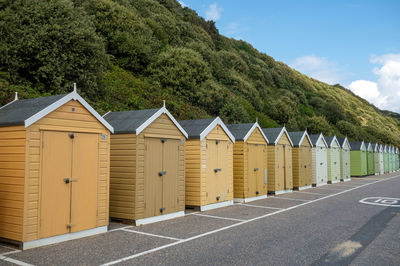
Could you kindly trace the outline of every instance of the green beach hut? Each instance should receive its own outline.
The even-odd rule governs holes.
[[[351,164],[350,162],[351,170],[351,176],[363,176],[367,175],[367,160],[366,147],[364,141],[360,142],[351,142],[350,145],[351,147],[350,158]]]
[[[331,183],[329,184],[340,182],[340,167],[341,169],[340,162],[340,149],[341,151],[340,145],[335,135],[330,137],[326,137],[325,139],[328,145],[327,153],[328,175],[328,183]]]
[[[341,148],[340,156],[341,158],[341,163],[340,180],[345,182],[351,180],[350,175],[350,155],[351,147],[347,137],[343,138],[337,138]]]
[[[383,153],[384,161],[384,173],[388,173],[389,171],[389,156],[388,152],[389,148],[386,144],[384,147]]]
[[[377,143],[372,145],[373,150],[374,154],[374,161],[375,175],[378,175],[383,174],[384,170],[383,165],[383,146]]]
[[[372,175],[375,174],[375,168],[374,155],[373,148],[371,143],[368,143],[367,146],[367,173],[368,175]]]

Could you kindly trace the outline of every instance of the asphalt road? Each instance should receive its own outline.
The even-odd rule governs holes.
[[[32,265],[95,265],[108,263],[126,265],[153,265],[157,264],[168,265],[245,265],[400,265],[400,207],[380,206],[358,202],[366,197],[383,197],[400,198],[400,177],[396,174],[358,178],[348,182],[330,185],[277,196],[241,205],[237,205],[201,213],[192,213],[183,218],[137,227],[128,227],[118,224],[111,224],[113,231],[100,235],[2,256],[19,264],[28,263]],[[11,261],[5,261],[0,255],[0,264],[10,264]],[[0,249],[0,254],[6,252]]]

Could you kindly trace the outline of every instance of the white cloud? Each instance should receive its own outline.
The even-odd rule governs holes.
[[[208,20],[217,21],[221,16],[222,10],[223,9],[216,6],[218,5],[214,3],[214,4],[209,5],[208,9],[206,11],[206,20]]]
[[[189,7],[182,1],[178,1],[178,2],[181,6],[182,8]]]
[[[397,112],[400,112],[400,54],[386,54],[380,56],[372,55],[370,61],[372,63],[380,66],[373,68],[373,73],[378,77],[377,82],[367,81],[362,82],[360,81],[354,81],[348,86],[353,92],[369,101],[381,109],[386,109]],[[376,85],[376,90],[372,88],[372,83]]]
[[[336,65],[336,64],[323,57],[319,57],[314,55],[307,55],[302,57],[296,58],[290,66],[301,72],[314,78],[315,79],[325,82],[329,84],[335,84],[339,83],[344,79],[344,75],[341,71]]]

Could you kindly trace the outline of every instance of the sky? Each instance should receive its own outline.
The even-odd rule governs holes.
[[[341,1],[305,0],[301,1],[289,0],[272,1],[262,0],[241,1],[237,0],[180,0],[181,5],[195,10],[198,14],[206,19],[215,21],[220,33],[228,37],[244,40],[260,51],[272,56],[275,60],[282,61],[300,72],[329,84],[340,84],[362,97],[381,109],[390,110],[400,113],[400,0],[353,0]]]

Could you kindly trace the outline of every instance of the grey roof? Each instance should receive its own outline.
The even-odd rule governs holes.
[[[282,127],[278,128],[264,128],[262,129],[264,134],[270,142],[270,144],[275,144],[276,141],[279,135],[283,129]]]
[[[334,136],[328,136],[330,137],[325,137],[325,139],[328,145],[328,147],[331,147],[331,144],[334,138]]]
[[[338,141],[341,147],[343,147],[344,142],[346,138],[337,138]]]
[[[311,141],[314,147],[315,146],[316,146],[318,139],[320,135],[321,134],[311,134],[313,135],[309,135]]]
[[[363,142],[352,142],[350,143],[351,147],[351,150],[361,150],[361,147]]]
[[[179,123],[184,129],[188,134],[188,138],[191,139],[196,138],[200,138],[200,134],[216,119],[214,118],[207,118],[209,119],[189,120],[184,120],[178,121]]]
[[[230,131],[234,136],[236,140],[244,140],[245,137],[251,128],[253,127],[254,123],[246,123],[244,124],[228,124],[226,125]]]
[[[0,108],[0,126],[23,125],[26,119],[31,117],[44,109],[67,95],[68,94],[60,94],[62,95],[57,95],[38,98],[17,100],[10,103]]]
[[[296,147],[300,146],[301,143],[300,142],[302,138],[305,133],[305,131],[299,131],[295,132],[288,132],[289,135],[293,143],[294,147]]]
[[[110,112],[105,115],[104,119],[114,127],[114,133],[136,133],[136,129],[142,125],[160,109],[149,109],[145,110],[128,111],[116,112]]]

